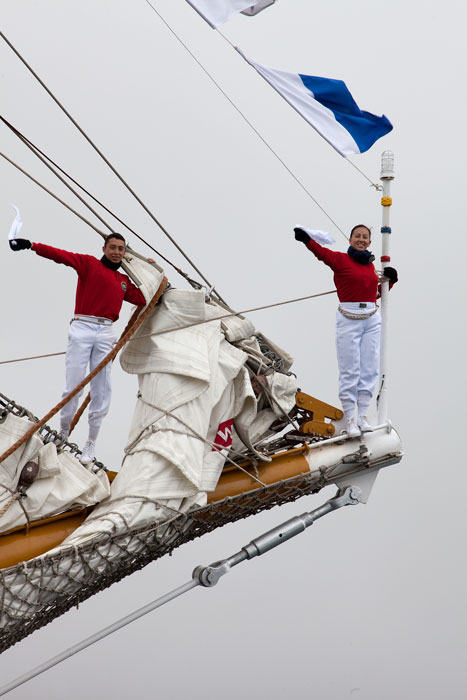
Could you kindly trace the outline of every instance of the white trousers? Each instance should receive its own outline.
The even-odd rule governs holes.
[[[378,377],[380,341],[381,319],[379,311],[368,318],[355,320],[346,318],[337,310],[336,321],[336,345],[339,373],[339,396],[347,421],[353,416],[357,404],[359,415],[367,415],[368,410]]]
[[[94,323],[74,320],[70,325],[66,355],[66,385],[62,397],[63,398],[75,388],[85,378],[88,365],[91,372],[112,349],[116,342],[116,338],[111,325],[101,325]],[[90,383],[90,391],[91,397],[88,415],[89,427],[98,428],[109,409],[111,396],[111,363],[108,363]],[[68,429],[78,407],[81,391],[64,406],[60,414],[60,429]]]

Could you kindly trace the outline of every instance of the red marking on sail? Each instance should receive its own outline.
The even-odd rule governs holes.
[[[222,449],[229,448],[232,444],[233,422],[233,418],[227,420],[220,423],[218,429],[214,442],[213,451],[221,451]]]

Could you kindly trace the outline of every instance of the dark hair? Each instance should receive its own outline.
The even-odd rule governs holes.
[[[358,224],[353,227],[350,233],[350,235],[349,237],[350,239],[356,229],[361,227],[366,229],[367,230],[369,234],[369,238],[371,239],[371,229],[367,226],[364,224]]]
[[[111,233],[107,235],[104,240],[104,246],[107,245],[108,241],[113,238],[115,238],[124,242],[126,247],[126,242],[124,237],[121,234],[117,233]]]

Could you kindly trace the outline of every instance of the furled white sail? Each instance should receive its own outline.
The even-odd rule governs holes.
[[[226,311],[213,303],[206,303],[204,291],[169,290],[164,295],[160,304],[138,331],[120,356],[124,371],[138,375],[139,389],[137,403],[122,466],[111,488],[111,494],[63,545],[78,544],[89,537],[107,532],[114,534],[127,528],[141,527],[152,521],[172,516],[174,511],[185,512],[193,506],[206,504],[207,492],[214,490],[226,459],[230,452],[235,431],[237,448],[255,450],[254,442],[265,435],[274,419],[290,411],[295,401],[296,385],[294,376],[274,372],[268,359],[262,354],[251,322],[242,318],[218,319]],[[262,380],[269,393],[267,398],[256,396],[250,373],[270,371]],[[246,369],[249,361],[254,363],[255,370]],[[235,344],[228,341],[226,337],[235,338]],[[284,352],[284,362],[291,360]]]
[[[65,451],[58,453],[54,444],[44,444],[40,438],[34,435],[11,455],[0,464],[0,532],[4,532],[34,520],[51,516],[73,508],[80,508],[95,504],[104,499],[110,492],[109,482],[104,472],[100,470],[96,473],[89,472],[70,452]],[[8,414],[0,424],[0,453],[2,453],[31,427],[31,420]],[[22,469],[30,461],[37,463],[39,468],[37,476],[26,492],[26,498],[14,498]]]

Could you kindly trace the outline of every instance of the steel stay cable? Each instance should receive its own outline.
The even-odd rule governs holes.
[[[103,217],[82,197],[70,185],[54,168],[48,161],[49,159],[43,154],[27,139],[0,115],[0,120],[10,128],[26,147],[53,173],[79,200],[83,204],[95,215],[98,220],[112,232],[114,230],[109,223],[105,221]]]
[[[31,175],[20,166],[2,152],[0,152],[0,156],[2,157],[47,193],[53,198],[74,214],[104,238],[106,234],[97,227],[91,222],[56,195],[50,190]]]
[[[0,30],[0,35],[6,43],[44,89],[92,147],[141,206],[187,261],[206,283],[209,287],[214,288],[206,277],[202,273],[166,229],[153,214],[147,206],[130,186],[95,144],[61,103],[13,45]],[[222,298],[216,290],[216,294],[221,300]]]
[[[238,551],[207,566],[197,566],[193,571],[191,579],[180,586],[111,624],[45,662],[0,688],[0,697],[100,640],[119,630],[125,626],[198,586],[211,588],[217,584],[221,577],[229,573],[233,567],[269,552],[305,531],[319,519],[343,507],[362,503],[362,492],[357,486],[349,486],[342,495],[338,494],[313,510],[295,516],[253,539]]]
[[[0,156],[2,157],[52,197],[94,230],[100,235],[105,238],[106,234],[87,219],[41,183],[29,173],[22,168],[5,154],[0,151]],[[167,260],[170,265],[193,286],[198,284],[185,273]],[[160,255],[158,251],[150,244],[145,241],[146,245],[158,255]],[[135,253],[135,251],[132,251],[129,246],[127,246],[128,252]],[[134,235],[138,237],[138,233]],[[160,257],[165,258],[161,255]]]
[[[87,219],[56,195],[44,185],[37,180],[4,154],[0,152],[0,156],[1,156],[15,167],[56,200],[59,202],[97,232],[102,238],[106,239],[106,234],[98,228]],[[35,153],[35,154],[70,190],[99,218],[101,218],[71,187],[71,186],[62,179],[58,174],[54,172],[53,168],[44,161],[42,157]],[[127,270],[127,275],[135,281],[135,280],[131,271]],[[127,247],[128,254],[133,252],[129,246]],[[113,229],[109,226],[110,230]]]
[[[343,236],[348,239],[345,233],[299,179],[258,130],[223,89],[192,52],[153,5],[147,0],[144,1],[148,4],[194,60],[237,112],[254,132],[268,149],[282,165],[306,194],[324,214]],[[236,47],[232,44],[228,38],[217,28],[216,30],[221,37],[233,48],[237,51]]]
[[[181,586],[162,596],[125,617],[110,625],[84,640],[69,648],[51,659],[8,684],[0,688],[0,696],[3,696],[15,688],[40,674],[91,645],[125,626],[186,592],[201,584],[193,578]]]
[[[214,321],[267,309],[290,304],[336,293],[338,290],[332,290],[315,294],[258,307],[251,308],[236,312],[229,313],[210,319],[205,319],[187,324],[166,329],[152,333],[140,335],[138,339],[148,337],[160,335],[178,330],[182,330]],[[46,354],[0,361],[0,365],[38,359],[44,359],[49,357],[53,357],[66,354],[64,350],[60,352],[50,353]],[[132,338],[127,342],[132,342]]]
[[[192,282],[188,274],[184,272],[156,249],[152,245],[98,199],[46,154],[36,145],[2,116],[0,114],[0,120],[38,157],[39,154],[64,175],[95,202],[114,218],[137,238],[151,249],[155,253],[188,281]],[[87,207],[112,231],[115,230],[103,221],[96,213],[67,183],[63,181],[51,167],[40,158],[40,159]]]
[[[0,456],[0,463],[2,462],[35,433],[67,403],[87,385],[100,372],[103,367],[115,358],[119,351],[136,331],[152,310],[165,289],[168,279],[164,277],[157,291],[138,319],[108,354],[82,381],[39,421],[33,425],[12,445]]]

